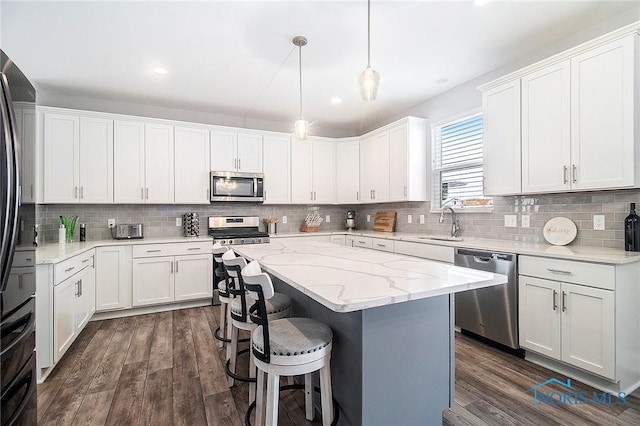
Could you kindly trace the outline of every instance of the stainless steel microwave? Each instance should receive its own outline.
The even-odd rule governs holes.
[[[260,173],[215,172],[210,172],[210,201],[233,201],[264,202],[264,175]]]

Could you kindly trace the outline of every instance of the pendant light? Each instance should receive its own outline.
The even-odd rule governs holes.
[[[363,99],[368,102],[376,99],[379,85],[380,74],[372,68],[371,69],[370,58],[370,0],[368,0],[368,24],[367,31],[368,41],[367,39],[368,47],[368,61],[367,68],[361,73],[359,78],[361,95]]]
[[[309,130],[309,122],[303,119],[302,100],[302,67],[301,50],[303,45],[304,47],[307,43],[307,39],[303,36],[297,36],[293,38],[293,44],[299,48],[299,83],[300,105],[299,118],[294,124],[294,132],[298,140],[302,141],[307,139]]]

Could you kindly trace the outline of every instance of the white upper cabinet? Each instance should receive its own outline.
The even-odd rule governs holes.
[[[324,141],[314,140],[312,143],[312,157],[313,161],[312,168],[313,198],[314,203],[327,204],[335,203],[335,172],[334,168],[335,160],[335,145],[333,141]]]
[[[572,179],[573,189],[584,190],[637,186],[635,167],[638,156],[634,138],[634,113],[638,90],[635,86],[637,59],[635,45],[638,36],[634,34],[572,57],[571,62],[571,137]]]
[[[522,193],[541,193],[638,187],[637,168],[640,157],[635,141],[635,111],[637,99],[637,33],[614,32],[508,76],[512,81],[499,81],[482,86],[485,129],[484,144],[485,195],[503,195],[519,193],[518,185],[522,176]],[[521,162],[519,150],[521,145],[522,151]],[[522,88],[520,101],[520,83]],[[517,142],[521,135],[521,144]]]
[[[570,144],[571,140],[570,121],[570,61],[567,60],[544,68],[536,72],[526,75],[522,79],[522,193],[537,193],[570,189],[569,171],[571,163]]]
[[[409,117],[389,129],[389,201],[427,201],[427,128],[425,120],[413,117]]]
[[[291,147],[291,200],[293,204],[301,204],[313,202],[312,172],[312,142],[308,140],[304,141],[293,140]]]
[[[175,203],[206,204],[210,203],[209,190],[210,153],[209,130],[201,128],[176,127],[174,131],[175,139]]]
[[[254,173],[262,173],[262,137],[260,134],[236,132],[232,130],[227,131],[219,130],[211,130],[211,169],[214,171],[224,171]]]
[[[335,175],[334,171],[335,147],[333,141],[314,139],[316,140],[299,141],[293,140],[291,151],[291,168],[292,172],[291,183],[292,203],[309,203],[330,204],[335,203]]]
[[[336,200],[338,204],[354,204],[359,203],[359,177],[359,139],[355,138],[346,140],[339,140],[336,144],[336,175],[335,183],[336,191]]]
[[[263,136],[263,162],[264,184],[264,204],[291,204],[291,137]]]
[[[383,132],[362,138],[360,142],[360,200],[365,203],[372,202],[383,202],[388,201],[389,195],[389,131],[383,131]]]
[[[114,124],[114,202],[119,203],[135,204],[148,203],[166,204],[174,202],[174,141],[173,126],[116,120]]]
[[[113,203],[113,121],[108,119],[81,116],[74,114],[61,114],[44,112],[44,203]]]
[[[521,133],[520,110],[520,80],[515,80],[483,92],[483,157],[484,195],[491,196],[499,195],[516,194],[521,192]]]

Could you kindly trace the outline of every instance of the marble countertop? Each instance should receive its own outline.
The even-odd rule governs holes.
[[[212,242],[212,238],[208,236],[202,236],[198,237],[167,237],[119,240],[110,239],[106,240],[98,240],[83,242],[77,242],[61,244],[53,243],[43,244],[38,246],[36,252],[36,264],[44,264],[57,263],[79,254],[97,247],[105,246],[124,245],[159,244],[165,243],[204,242]]]
[[[610,264],[624,264],[640,261],[640,252],[627,252],[622,249],[572,245],[562,246],[556,246],[545,243],[533,243],[493,239],[465,237],[460,241],[447,241],[431,239],[425,239],[426,234],[404,233],[389,233],[370,231],[337,231],[333,232],[301,233],[281,234],[273,235],[274,241],[278,238],[299,237],[318,235],[349,235],[370,237],[437,245],[504,252],[535,256],[548,257],[571,260]]]
[[[306,241],[302,239],[275,239],[270,244],[262,244],[233,246],[234,251],[249,259],[259,261],[263,269],[335,312],[350,312],[413,300],[443,295],[505,283],[507,276],[458,267],[443,263],[391,253],[358,248],[346,247],[324,242]]]

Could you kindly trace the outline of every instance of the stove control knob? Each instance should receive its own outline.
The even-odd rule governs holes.
[[[244,238],[243,240],[242,238],[240,241],[240,244],[244,244],[245,242]]]

